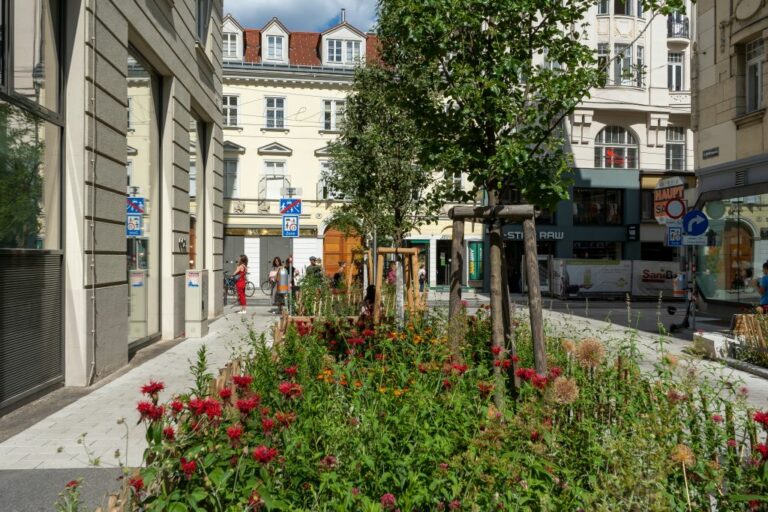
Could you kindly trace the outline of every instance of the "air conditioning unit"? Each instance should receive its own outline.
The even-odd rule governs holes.
[[[281,194],[285,197],[290,197],[297,196],[301,195],[302,191],[303,190],[299,187],[285,187],[281,189]]]

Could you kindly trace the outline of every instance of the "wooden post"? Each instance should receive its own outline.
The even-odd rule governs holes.
[[[525,251],[526,274],[528,290],[530,320],[533,343],[535,368],[538,374],[546,374],[547,370],[545,343],[543,328],[543,322],[542,303],[540,289],[540,279],[538,268],[535,225],[532,218],[523,220],[523,228]]]
[[[382,285],[383,287],[382,271],[384,263],[384,254],[377,254],[377,265],[378,271],[375,276],[376,287],[375,292],[374,310],[373,314],[374,324],[378,324],[381,320],[381,316],[380,312],[382,299]]]
[[[501,220],[496,216],[492,221],[489,232],[490,244],[489,258],[490,262],[490,294],[491,316],[491,335],[492,347],[502,349],[504,345],[503,307],[502,292],[502,255],[503,245]],[[502,376],[500,367],[494,366],[493,370],[495,387],[494,392],[495,405],[499,410],[503,409],[505,392],[504,387],[504,380]],[[499,192],[495,190],[489,190],[489,200],[492,209],[497,204]]]
[[[414,309],[413,294],[411,274],[411,269],[409,264],[409,259],[408,254],[402,254],[402,265],[404,277],[405,285],[405,290],[409,315],[413,315]]]
[[[461,360],[461,345],[463,333],[460,324],[462,316],[461,313],[461,279],[463,268],[464,225],[465,221],[462,219],[454,219],[452,229],[451,263],[450,270],[449,319],[448,335],[449,337],[449,345],[453,358],[457,361]]]
[[[418,274],[419,270],[418,265],[418,251],[417,253],[412,254],[410,259],[411,263],[412,288],[415,301],[415,306],[417,310],[421,310],[421,303],[419,287],[418,278]]]
[[[502,314],[505,344],[507,352],[507,356],[512,362],[507,372],[508,381],[512,384],[512,396],[515,397],[519,386],[519,379],[515,374],[518,364],[513,361],[516,354],[516,349],[514,333],[514,328],[512,324],[511,304],[509,294],[508,268],[507,267],[508,263],[505,252],[502,250],[502,264],[501,268],[502,280]]]

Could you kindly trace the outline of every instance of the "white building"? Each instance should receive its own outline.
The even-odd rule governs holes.
[[[326,272],[335,272],[340,261],[350,261],[353,249],[361,244],[358,237],[347,238],[327,226],[332,206],[339,203],[321,180],[322,170],[328,166],[327,144],[337,137],[356,65],[377,57],[377,37],[347,24],[342,13],[342,22],[322,33],[291,31],[275,17],[260,29],[245,29],[231,16],[226,16],[223,24],[224,78],[223,86],[225,197],[225,268],[241,253],[248,255],[251,269],[259,269],[251,279],[255,282],[266,279],[271,260],[276,256],[282,259],[293,253],[297,268],[304,269],[310,256],[322,257]],[[445,216],[440,223],[422,228],[421,233],[413,233],[408,244],[424,248],[423,256],[432,286],[446,284],[450,259],[450,224]],[[279,201],[283,196],[303,199],[303,210],[300,220],[300,237],[292,240],[283,238]],[[469,241],[467,277],[478,284],[482,281],[482,244],[481,225],[466,233]]]

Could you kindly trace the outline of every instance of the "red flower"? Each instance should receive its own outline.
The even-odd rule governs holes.
[[[186,458],[182,457],[180,461],[180,466],[182,471],[188,479],[195,473],[197,465],[195,460],[187,460]]]
[[[371,337],[375,335],[375,331],[371,329],[366,329],[362,331],[362,335],[365,337]]]
[[[155,381],[151,379],[148,384],[141,386],[141,392],[146,395],[154,395],[165,389],[164,383]]]
[[[533,442],[537,442],[540,438],[541,437],[538,431],[535,430],[531,432],[530,436],[530,440]]]
[[[252,456],[258,463],[266,464],[272,461],[278,454],[278,450],[274,448],[269,448],[263,445],[260,445],[254,449]]]
[[[233,381],[238,388],[243,389],[249,388],[253,381],[253,377],[249,375],[240,375],[238,376],[233,376]]]
[[[142,491],[144,487],[144,483],[142,477],[140,476],[134,476],[130,478],[129,478],[128,482],[131,487],[133,488],[135,493],[138,493]]]
[[[502,360],[495,360],[494,362],[494,366],[497,367],[501,367],[503,362]]]
[[[387,334],[387,338],[390,340],[395,340],[397,337],[397,333],[391,332],[390,332]]]
[[[300,336],[305,336],[311,333],[311,326],[304,322],[299,322],[296,324],[297,330]]]
[[[512,362],[517,363],[518,363],[520,359],[519,356],[515,355],[514,354],[511,358]]]
[[[270,418],[267,417],[262,419],[262,429],[265,434],[267,434],[271,433],[274,428],[275,424],[275,421]]]
[[[188,409],[195,415],[202,415],[205,409],[205,405],[203,401],[199,398],[195,397],[195,398],[190,399],[187,405]]]
[[[295,398],[300,397],[303,391],[301,385],[296,383],[288,382],[283,381],[278,386],[278,391],[287,398]]]
[[[170,404],[170,406],[174,414],[178,414],[179,413],[183,410],[184,405],[180,400],[174,399]]]
[[[296,419],[296,414],[292,412],[278,412],[274,415],[276,419],[281,426],[285,427],[289,427]]]
[[[148,420],[155,421],[159,420],[163,417],[164,411],[164,406],[155,406],[152,402],[146,401],[140,401],[137,405],[137,409],[141,416],[141,420],[150,419]]]
[[[64,486],[69,489],[73,489],[77,488],[80,484],[81,483],[77,480],[71,480]]]
[[[546,376],[538,374],[534,374],[531,380],[532,385],[536,388],[539,389],[543,389],[547,386],[548,380]]]
[[[731,448],[736,448],[737,446],[737,442],[736,440],[732,438],[727,440],[727,446]]]
[[[712,421],[716,423],[720,423],[723,421],[723,417],[721,415],[717,414],[713,414],[711,417]]]
[[[382,361],[385,359],[385,355],[382,353],[378,353],[374,356],[377,361]]]
[[[259,406],[260,399],[258,396],[253,396],[246,399],[238,399],[235,404],[237,409],[243,414],[246,415],[250,413]]]
[[[452,388],[452,384],[449,379],[444,379],[442,383],[442,387],[447,390],[449,390]]]
[[[358,487],[353,487],[351,491],[354,496],[358,496],[360,492],[360,491]]]
[[[359,346],[364,344],[365,342],[364,338],[360,337],[352,337],[354,338],[349,338],[347,341],[348,344],[352,346]]]
[[[165,426],[163,430],[163,434],[166,439],[170,441],[174,441],[175,439],[175,431],[173,427],[171,426]]]
[[[553,366],[549,371],[549,372],[548,376],[550,380],[554,380],[558,377],[562,375],[562,368],[561,368],[557,366]]]
[[[483,398],[487,398],[491,393],[494,389],[494,385],[490,383],[483,382],[479,382],[478,385],[477,385],[481,395]]]
[[[443,462],[444,463],[439,463],[438,467],[443,471],[447,471],[449,467],[449,465],[448,464]]]
[[[493,346],[491,349],[493,355],[497,356],[501,353],[502,349],[502,347],[498,346]]]
[[[260,409],[260,412],[261,416],[267,416],[271,414],[271,408],[266,406]]]
[[[748,502],[749,510],[752,511],[756,511],[760,509],[760,500],[751,500]]]
[[[224,388],[218,392],[219,396],[221,399],[226,401],[228,399],[232,396],[232,392],[231,388]]]
[[[297,366],[293,365],[295,366],[286,367],[284,371],[286,375],[293,377],[294,376],[297,374]]]
[[[232,442],[240,441],[239,440],[243,433],[243,428],[240,424],[236,424],[227,428],[226,431],[227,435]]]
[[[429,369],[426,364],[420,363],[417,368],[420,373],[427,373]]]
[[[452,371],[459,375],[463,375],[468,369],[468,366],[464,364],[457,364],[455,363],[451,365],[451,367]]]
[[[454,500],[450,502],[449,506],[449,510],[458,510],[461,508],[461,504],[459,500]]]
[[[760,424],[764,427],[768,427],[768,412],[766,412],[756,411],[753,417],[754,421]]]
[[[337,458],[332,455],[327,455],[320,460],[320,464],[323,468],[327,470],[331,470],[335,468],[337,464]]]
[[[206,415],[211,419],[221,417],[222,413],[222,407],[221,403],[217,400],[208,396],[203,402],[204,404],[204,411]]]
[[[747,387],[741,387],[739,390],[739,394],[743,397],[747,397],[749,392]]]
[[[502,367],[503,369],[507,369],[511,366],[511,362],[509,359],[505,359],[502,363]]]
[[[387,494],[382,495],[380,499],[380,503],[385,510],[390,510],[394,509],[396,503],[396,499],[394,495],[390,493],[385,493]]]
[[[515,375],[519,378],[527,381],[532,379],[536,375],[536,371],[532,368],[519,368],[515,371]]]

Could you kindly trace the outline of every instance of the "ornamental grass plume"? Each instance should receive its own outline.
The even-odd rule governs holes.
[[[600,341],[595,338],[585,338],[575,347],[575,357],[579,364],[582,368],[589,369],[595,369],[601,364],[605,356],[605,347]]]
[[[692,450],[687,446],[683,444],[677,444],[672,450],[670,457],[673,462],[683,465],[685,468],[689,468],[693,466],[696,461],[695,456]]]
[[[579,395],[579,389],[575,380],[560,376],[555,379],[552,386],[552,393],[554,401],[557,403],[565,405],[571,404],[577,400]]]
[[[576,343],[572,340],[568,338],[566,338],[561,341],[561,345],[564,351],[568,354],[573,354],[576,348]]]

